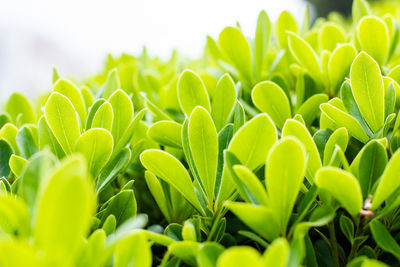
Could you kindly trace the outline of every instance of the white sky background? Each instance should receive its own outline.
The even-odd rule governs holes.
[[[167,58],[175,47],[183,54],[194,57],[199,56],[205,43],[206,34],[216,38],[225,26],[232,25],[239,21],[245,34],[253,37],[258,14],[262,9],[266,10],[272,21],[276,20],[282,10],[288,10],[301,20],[306,4],[301,0],[138,0],[0,0],[0,102],[4,102],[6,97],[13,91],[23,92],[29,96],[33,96],[51,85],[52,66],[55,65],[62,76],[84,77],[102,69],[105,56],[109,52],[117,55],[123,52],[138,54],[145,45],[150,54]]]

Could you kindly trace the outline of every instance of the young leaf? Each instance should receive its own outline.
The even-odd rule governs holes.
[[[317,82],[321,80],[321,67],[316,54],[310,45],[300,37],[296,34],[292,32],[288,32],[289,39],[289,47],[292,54],[296,59],[298,63],[302,65],[310,74]]]
[[[285,232],[291,213],[302,184],[306,167],[306,151],[300,142],[291,137],[285,137],[270,150],[267,161],[265,174],[270,206],[277,217],[279,226],[281,233]]]
[[[288,39],[287,32],[288,31],[295,32],[293,33],[298,33],[298,26],[296,20],[293,16],[292,14],[287,11],[282,11],[276,23],[276,34],[281,48],[287,48]]]
[[[113,122],[114,115],[113,111],[112,106],[109,102],[104,102],[97,110],[93,118],[93,120],[91,124],[91,128],[103,128],[109,131],[111,131]]]
[[[341,148],[343,152],[346,151],[347,145],[348,145],[349,137],[346,128],[342,127],[333,132],[331,136],[329,138],[326,144],[324,151],[323,161],[324,165],[325,166],[329,165],[339,167],[340,160],[332,158],[334,154],[335,148],[337,145]]]
[[[211,105],[211,115],[214,121],[217,131],[220,131],[226,124],[233,110],[236,100],[236,90],[235,85],[232,79],[228,74],[224,74],[220,79],[217,84],[213,97]]]
[[[370,7],[367,1],[365,0],[355,0],[353,1],[352,12],[352,16],[355,23],[358,24],[358,23],[361,19],[362,18],[370,14],[371,12]]]
[[[13,153],[13,151],[9,143],[3,139],[0,139],[0,177],[8,177],[8,176],[10,172],[9,162],[10,158]]]
[[[105,83],[100,90],[99,94],[100,92],[101,97],[106,98],[107,98],[113,94],[116,91],[121,88],[121,82],[119,76],[118,71],[115,67],[114,69],[112,69],[108,72],[106,81]]]
[[[250,228],[257,233],[267,240],[271,241],[278,237],[279,233],[278,223],[274,215],[274,211],[270,208],[262,206],[247,203],[237,202],[229,202],[224,205]],[[267,224],[264,222],[270,222]]]
[[[89,109],[89,113],[88,113],[86,122],[85,129],[86,130],[90,129],[92,127],[92,123],[95,115],[97,111],[102,104],[106,102],[106,100],[102,98],[99,98],[93,103]]]
[[[10,116],[13,122],[17,125],[22,125],[28,123],[35,123],[35,113],[34,113],[31,105],[25,96],[19,93],[13,93],[10,97],[8,101],[5,106],[5,110]]]
[[[140,160],[144,167],[174,187],[200,212],[202,212],[202,208],[196,195],[193,187],[191,179],[187,171],[184,167],[181,162],[166,152],[159,150],[154,149],[150,149],[143,152],[140,156]]]
[[[317,172],[315,181],[318,187],[328,192],[339,201],[342,206],[353,216],[355,216],[359,214],[362,208],[362,195],[361,191],[360,186],[356,178],[350,173],[337,168],[331,167],[323,167]]]
[[[6,123],[0,130],[0,138],[1,138],[8,142],[12,148],[15,154],[16,154],[20,155],[20,151],[17,142],[16,137],[18,133],[18,128],[14,125],[10,123]]]
[[[370,141],[361,152],[360,151],[361,155],[358,167],[358,176],[360,183],[364,199],[366,199],[371,192],[372,187],[382,174],[383,173],[388,161],[388,159],[385,147],[376,140]]]
[[[164,191],[160,182],[157,178],[153,173],[149,171],[145,171],[145,177],[146,183],[156,202],[161,211],[168,221],[171,221],[170,209],[171,209],[166,197],[164,193]]]
[[[337,93],[339,90],[344,78],[349,74],[351,64],[356,56],[357,52],[353,46],[349,44],[344,44],[336,47],[333,51],[330,57],[328,64],[328,74],[331,87],[333,93]]]
[[[196,106],[200,106],[204,107],[208,111],[210,111],[210,103],[208,94],[205,86],[201,78],[194,72],[190,70],[185,70],[180,76],[178,82],[177,88],[178,92],[178,97],[179,103],[183,112],[189,117],[191,113]]]
[[[9,164],[11,170],[14,174],[17,177],[21,176],[22,173],[24,169],[28,162],[27,160],[22,157],[21,157],[14,154],[10,157]]]
[[[45,116],[42,116],[39,121],[38,125],[39,141],[39,149],[42,150],[46,147],[49,147],[50,151],[58,157],[59,159],[64,157],[65,153],[62,148],[60,144],[54,135],[53,132],[48,125]]]
[[[82,125],[85,125],[86,119],[86,106],[81,91],[73,84],[70,81],[62,79],[59,79],[55,84],[53,90],[55,92],[57,92],[65,96],[70,100],[78,114],[82,123]]]
[[[267,206],[268,206],[268,197],[266,191],[264,187],[257,177],[249,169],[244,166],[240,165],[236,165],[232,168],[239,179],[247,188],[257,201],[260,205]]]
[[[256,76],[256,82],[260,79],[262,73],[263,65],[264,61],[265,61],[270,40],[271,34],[271,23],[269,17],[265,11],[261,11],[258,17],[254,45],[255,64]]]
[[[222,51],[225,56],[230,60],[232,64],[236,69],[244,78],[247,83],[251,83],[253,80],[253,70],[251,53],[250,46],[247,40],[239,29],[234,27],[226,27],[220,34],[218,40],[218,44]]]
[[[350,72],[350,79],[352,91],[361,113],[373,132],[375,133],[383,127],[384,121],[384,87],[382,78],[378,64],[367,54],[365,52],[361,52],[356,58],[352,64]]]
[[[110,132],[104,129],[100,128],[94,128],[87,131],[80,136],[77,141],[75,145],[75,152],[79,152],[83,154],[87,162],[88,169],[94,180],[103,168],[109,159],[112,153],[113,149],[113,140],[112,136]]]
[[[384,65],[386,62],[390,46],[390,39],[389,32],[387,26],[384,21],[377,17],[372,16],[368,16],[361,19],[358,25],[357,32],[357,37],[359,42],[361,46],[361,49],[370,55],[381,65]]]
[[[80,130],[79,121],[73,105],[69,99],[61,94],[56,92],[53,92],[48,99],[46,103],[44,112],[47,123],[49,127],[52,131],[55,137],[63,149],[66,154],[71,154],[76,141],[80,135]]]
[[[131,157],[131,152],[128,148],[124,148],[106,164],[103,169],[100,173],[97,179],[96,188],[97,193],[101,192],[108,184],[112,182],[112,181],[122,170],[127,164]]]
[[[63,258],[67,262],[79,247],[80,242],[89,229],[90,221],[95,205],[95,198],[87,176],[87,170],[82,157],[73,156],[67,159],[54,171],[48,182],[44,187],[37,206],[35,223],[34,236],[35,244],[40,248],[44,250],[55,259]]]
[[[132,190],[122,190],[117,194],[110,199],[108,204],[104,211],[101,215],[102,215],[101,219],[101,223],[104,223],[107,218],[111,214],[115,216],[117,222],[117,226],[123,225],[123,223],[136,215],[137,209],[136,199]]]
[[[38,148],[35,140],[34,139],[32,132],[29,130],[27,126],[23,126],[18,132],[16,138],[17,143],[22,156],[26,159],[28,159],[34,154],[38,151]]]
[[[252,92],[252,99],[254,104],[263,112],[267,113],[271,118],[279,129],[283,129],[282,128],[284,124],[287,119],[291,118],[291,110],[289,102],[287,97],[283,90],[276,84],[270,81],[266,81],[260,83],[255,86]]]
[[[218,139],[217,132],[211,117],[207,111],[198,105],[191,113],[188,126],[188,139],[192,156],[200,178],[205,188],[206,193],[209,199],[210,203],[212,203],[214,192],[218,159]]]
[[[400,171],[400,150],[397,150],[392,156],[383,173],[377,188],[374,195],[372,202],[371,210],[375,210],[400,186],[400,180],[397,178]]]
[[[338,44],[345,43],[346,41],[345,33],[343,31],[339,26],[334,23],[330,22],[324,24],[319,35],[319,42],[321,49],[325,50],[332,51],[336,48]]]
[[[326,103],[320,105],[321,110],[328,118],[332,120],[336,127],[344,127],[348,130],[349,134],[358,140],[365,143],[369,140],[368,136],[364,131],[364,130],[358,121],[348,114],[333,105]],[[322,121],[322,115],[321,118]]]
[[[289,244],[287,240],[283,238],[278,238],[273,241],[265,252],[263,256],[263,260],[264,266],[268,266],[283,267],[287,266],[289,259],[290,248]]]
[[[282,137],[292,136],[297,138],[304,146],[308,155],[307,167],[305,175],[311,184],[313,182],[316,172],[322,165],[321,160],[315,143],[314,143],[313,139],[305,126],[299,122],[293,119],[289,119],[285,124],[282,131]]]
[[[176,122],[172,121],[159,121],[155,123],[148,129],[147,134],[151,139],[164,146],[176,147],[177,148],[182,148],[182,134],[181,136],[182,129],[182,125]]]
[[[377,243],[383,250],[388,252],[392,254],[399,260],[400,260],[400,247],[397,242],[391,235],[390,233],[382,223],[377,220],[373,220],[370,224],[370,226],[371,232],[374,238]]]
[[[330,98],[325,94],[315,94],[306,100],[300,107],[297,111],[296,113],[300,115],[301,115],[304,120],[306,125],[308,126],[319,116],[320,112],[319,106],[323,103],[327,102]]]
[[[145,232],[138,232],[129,235],[125,237],[116,244],[115,251],[115,260],[114,267],[148,267],[152,266],[152,256],[150,246],[147,240]]]
[[[132,102],[129,97],[123,90],[119,89],[110,96],[108,100],[112,107],[114,113],[114,117],[112,125],[112,130],[111,132],[114,139],[114,145],[116,145],[120,140],[125,132],[132,121],[134,111]]]

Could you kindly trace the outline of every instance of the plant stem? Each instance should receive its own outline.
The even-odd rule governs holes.
[[[359,221],[355,235],[355,239],[356,238],[360,236],[361,236],[364,230],[365,222],[365,217],[361,217]],[[359,241],[357,240],[356,239],[352,245],[352,247],[350,253],[348,257],[348,261],[346,262],[349,262],[354,258],[357,251],[360,245]]]
[[[328,224],[329,232],[331,247],[331,252],[332,256],[333,266],[338,267],[340,267],[339,258],[338,248],[337,243],[335,229],[334,223],[333,221]]]

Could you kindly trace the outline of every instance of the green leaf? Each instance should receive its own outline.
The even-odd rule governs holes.
[[[4,239],[2,241],[6,238],[8,239],[10,238],[25,239],[29,238],[31,233],[30,216],[28,208],[25,202],[20,199],[8,194],[0,194],[0,215],[2,219],[0,222],[0,227],[2,230],[2,235],[4,235]],[[4,255],[4,249],[3,252],[0,258]]]
[[[114,115],[112,105],[108,102],[104,102],[97,110],[94,116],[91,124],[91,128],[103,128],[109,131],[113,130],[112,129]]]
[[[80,135],[80,130],[79,121],[73,105],[69,99],[61,94],[56,92],[53,92],[48,99],[46,103],[44,112],[47,123],[54,135],[66,154],[71,154],[76,141]]]
[[[15,125],[22,125],[28,123],[35,123],[35,113],[34,113],[31,105],[25,96],[19,93],[13,93],[10,97],[8,101],[5,106],[5,110],[10,116]]]
[[[297,111],[296,113],[302,116],[307,126],[311,125],[312,122],[319,116],[320,110],[319,108],[320,104],[327,102],[329,99],[327,95],[325,94],[315,94],[306,100],[300,107]]]
[[[270,245],[265,252],[263,256],[263,262],[264,266],[268,266],[283,267],[287,266],[289,260],[290,248],[289,244],[287,240],[283,238],[278,238],[273,241]]]
[[[256,81],[259,81],[262,73],[263,68],[267,53],[272,31],[271,27],[272,27],[270,20],[266,12],[264,10],[259,13],[257,23],[254,44],[255,67],[256,73]]]
[[[127,164],[131,157],[131,152],[128,148],[124,148],[106,164],[103,169],[100,173],[97,179],[96,188],[97,193],[101,192],[108,184],[112,182],[112,181],[122,170]]]
[[[232,247],[224,251],[218,259],[216,267],[240,267],[244,266],[261,267],[260,255],[254,248],[246,246],[236,247]]]
[[[19,148],[17,143],[16,138],[18,132],[18,128],[14,125],[10,123],[6,123],[0,130],[0,137],[8,142],[12,148],[15,154],[21,155],[20,154]]]
[[[18,132],[16,138],[17,143],[22,156],[26,159],[28,159],[34,154],[38,151],[38,148],[31,131],[25,126],[23,126]]]
[[[353,1],[352,12],[352,16],[355,23],[358,23],[361,19],[361,18],[366,16],[370,14],[371,12],[370,7],[367,1],[365,0],[355,0]]]
[[[178,82],[177,88],[178,92],[178,97],[179,103],[183,112],[189,117],[191,113],[196,106],[203,106],[208,112],[211,109],[210,104],[209,97],[205,86],[201,78],[196,73],[191,70],[185,70],[180,76]]]
[[[361,19],[358,25],[357,30],[357,37],[363,51],[372,56],[380,65],[385,65],[389,51],[390,45],[390,39],[389,32],[387,26],[383,20],[377,17],[372,16],[368,16]]]
[[[323,113],[337,125],[337,127],[344,127],[348,130],[349,134],[358,140],[364,143],[368,141],[369,139],[368,135],[364,132],[364,130],[358,121],[351,116],[347,113],[332,105],[327,103],[325,103],[320,105],[320,108]]]
[[[9,164],[11,170],[14,174],[17,177],[21,176],[22,173],[28,161],[22,157],[21,157],[14,154],[10,157]]]
[[[347,146],[349,141],[349,137],[346,128],[342,127],[334,131],[330,137],[329,138],[325,146],[323,158],[323,162],[324,166],[328,166],[329,165],[337,167],[339,167],[340,159],[338,158],[333,158],[336,147],[337,145],[341,148],[343,152],[346,151]]]
[[[292,54],[300,65],[303,66],[316,81],[319,82],[321,78],[321,67],[317,56],[315,52],[309,44],[296,34],[292,32],[288,32],[289,48]]]
[[[323,167],[317,172],[315,181],[318,187],[328,192],[339,201],[342,206],[353,216],[357,216],[360,212],[362,208],[362,196],[361,189],[359,183],[355,177],[350,173],[334,167]]]
[[[233,125],[234,123],[233,132],[235,133],[244,125],[245,121],[245,114],[243,106],[239,101],[236,101],[236,104],[234,110],[234,118]]]
[[[3,139],[0,139],[0,177],[8,177],[10,172],[9,162],[10,158],[13,153],[13,151],[9,143]]]
[[[282,11],[276,23],[276,33],[279,43],[282,48],[287,48],[288,40],[287,31],[290,31],[296,33],[298,32],[298,26],[296,20],[293,16],[292,14],[287,11]]]
[[[257,201],[260,204],[264,206],[268,206],[268,197],[265,188],[254,173],[244,166],[240,165],[234,165],[233,169],[238,178],[247,188]]]
[[[216,266],[219,256],[224,252],[225,248],[221,245],[217,243],[211,242],[206,242],[201,244],[199,248],[197,262],[198,260],[198,265],[202,267],[212,267]]]
[[[171,217],[170,212],[171,208],[167,201],[167,199],[164,193],[164,191],[160,182],[157,178],[153,173],[149,171],[145,171],[145,177],[146,183],[159,208],[168,221],[171,221]]]
[[[330,57],[328,64],[328,73],[330,85],[332,89],[332,93],[337,93],[339,90],[344,78],[348,76],[350,69],[352,63],[357,54],[356,49],[352,45],[348,44],[343,44],[336,47],[333,51]]]
[[[92,105],[94,101],[94,97],[92,91],[87,87],[85,86],[80,89],[80,90],[84,100],[86,108],[88,108]]]
[[[350,75],[350,79],[352,91],[361,113],[373,132],[375,133],[383,127],[384,121],[384,87],[382,78],[378,64],[367,54],[365,52],[361,52],[356,58],[351,66]]]
[[[265,81],[257,84],[254,88],[252,92],[252,99],[257,108],[264,112],[268,114],[274,122],[278,129],[282,129],[284,124],[287,119],[291,118],[291,110],[289,101],[285,93],[278,85],[274,83],[269,81]]]
[[[39,149],[42,150],[46,147],[48,147],[52,153],[56,155],[59,159],[64,157],[65,153],[62,148],[60,144],[54,135],[47,123],[45,116],[42,116],[39,121],[38,125],[39,141]]]
[[[150,246],[147,240],[145,232],[137,232],[129,235],[118,242],[115,248],[115,260],[114,267],[148,267],[152,266],[152,256]]]
[[[372,187],[382,174],[383,173],[388,161],[388,158],[385,147],[376,140],[370,141],[361,152],[360,160],[358,164],[358,176],[360,183],[364,199],[366,199],[371,192]]]
[[[137,211],[137,207],[136,200],[134,194],[132,190],[122,190],[117,194],[110,199],[108,204],[104,211],[101,215],[101,223],[104,223],[107,218],[111,214],[115,216],[117,222],[117,226],[119,226],[129,219],[135,216]]]
[[[397,150],[392,156],[383,173],[377,188],[373,197],[372,203],[371,210],[375,210],[400,186],[400,181],[398,178],[398,173],[400,173],[400,150]]]
[[[211,105],[211,115],[214,121],[217,131],[219,131],[225,126],[229,119],[235,105],[236,99],[236,90],[235,85],[232,79],[228,74],[224,74],[219,80],[216,87],[213,97]]]
[[[85,129],[87,130],[91,128],[92,127],[92,123],[95,115],[97,111],[102,104],[106,102],[106,100],[102,98],[100,98],[96,100],[89,109],[89,111],[86,122]]]
[[[34,236],[35,244],[40,248],[47,252],[46,254],[56,259],[62,258],[66,264],[78,249],[83,237],[89,229],[90,223],[90,219],[93,213],[95,205],[95,198],[87,176],[87,170],[82,157],[73,156],[67,159],[61,163],[51,176],[48,182],[44,187],[37,206],[35,223]]]
[[[205,190],[207,197],[211,204],[214,196],[218,158],[218,139],[217,132],[211,117],[205,108],[198,106],[191,113],[188,126],[188,139],[193,160]]]
[[[155,123],[148,129],[147,134],[151,139],[164,146],[168,146],[178,148],[182,148],[182,125],[176,122],[172,121],[159,121]]]
[[[53,92],[57,92],[65,96],[70,100],[78,114],[82,123],[82,125],[85,125],[86,119],[86,107],[84,99],[82,94],[80,90],[71,82],[67,80],[61,79],[59,79],[55,84],[53,88]]]
[[[187,171],[180,161],[171,155],[166,152],[159,150],[154,149],[150,149],[143,152],[140,156],[140,160],[144,167],[171,185],[183,195],[198,211],[202,213],[203,211],[199,201],[195,193],[192,181]]]
[[[400,247],[397,242],[391,235],[390,233],[382,223],[377,220],[373,220],[369,225],[370,225],[371,232],[374,238],[377,243],[383,250],[388,252],[392,254],[399,260],[400,260]]]
[[[50,153],[44,152],[41,151],[33,156],[30,160],[26,165],[19,180],[18,189],[17,194],[27,203],[30,210],[32,212],[36,206],[36,202],[39,190],[41,185],[46,182],[47,176],[50,169],[57,163],[57,159]]]
[[[108,100],[112,107],[114,115],[112,126],[112,130],[111,132],[114,139],[114,145],[118,144],[123,135],[132,121],[134,112],[132,100],[129,97],[123,90],[119,89],[110,96]]]
[[[234,135],[228,148],[229,151],[233,152],[240,161],[240,162],[251,170],[253,170],[263,164],[264,164],[271,146],[277,141],[277,134],[276,129],[270,118],[265,114],[260,114],[255,117],[238,130],[235,135]]]
[[[308,155],[307,166],[305,175],[310,183],[313,183],[316,171],[322,166],[321,160],[315,143],[314,143],[313,139],[310,134],[306,127],[301,123],[293,119],[289,119],[285,124],[282,131],[282,137],[292,136],[297,138],[304,146]]]
[[[340,89],[340,96],[342,100],[343,104],[350,115],[357,120],[362,127],[365,133],[369,136],[373,136],[373,134],[362,115],[356,102],[353,95],[352,89],[348,81],[344,81]]]
[[[324,24],[319,35],[319,42],[321,49],[325,50],[332,51],[336,48],[338,44],[341,44],[346,42],[346,38],[345,34],[341,28],[336,24],[331,22],[329,22]]]
[[[116,91],[121,88],[121,82],[119,76],[118,71],[115,67],[114,69],[112,69],[108,72],[105,84],[104,84],[100,90],[99,95],[100,93],[100,97],[107,98],[113,94]]]
[[[109,159],[112,153],[113,149],[113,140],[112,136],[110,132],[104,129],[100,128],[94,128],[87,131],[80,136],[77,141],[75,145],[75,152],[83,153],[81,154],[86,158],[88,169],[92,177],[96,178],[105,165]]]
[[[251,53],[250,46],[247,40],[239,29],[234,27],[227,27],[222,30],[219,36],[218,40],[218,44],[221,50],[224,55],[241,75],[244,79],[246,83],[251,84],[253,80],[253,71],[252,58]]]
[[[340,218],[340,227],[342,232],[350,242],[352,244],[353,244],[354,238],[354,225],[351,219],[345,216],[346,215],[341,215]]]
[[[285,137],[270,150],[267,161],[265,174],[270,206],[273,210],[278,219],[278,223],[281,233],[285,232],[294,205],[298,194],[303,183],[304,175],[306,167],[306,151],[300,142],[291,137]]]

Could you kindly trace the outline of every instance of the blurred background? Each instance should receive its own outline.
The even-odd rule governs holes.
[[[271,20],[275,21],[282,10],[288,10],[301,21],[306,5],[311,6],[311,17],[323,16],[333,9],[348,14],[351,10],[352,0],[204,0],[200,1],[184,0],[37,0],[2,0],[0,7],[0,103],[4,102],[10,93],[15,91],[24,93],[29,96],[35,95],[40,91],[46,90],[51,85],[52,67],[56,66],[62,77],[84,78],[101,70],[107,53],[117,55],[123,52],[139,54],[146,45],[149,54],[167,59],[175,48],[185,55],[191,57],[197,57],[201,55],[207,35],[217,38],[218,34],[225,26],[232,25],[239,21],[245,34],[253,37],[258,14],[262,9],[266,10]]]

